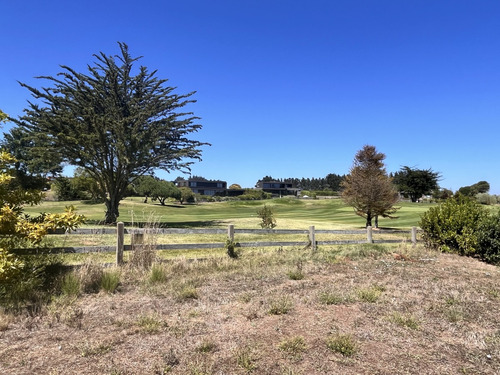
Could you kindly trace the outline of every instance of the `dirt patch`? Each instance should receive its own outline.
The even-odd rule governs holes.
[[[500,272],[498,268],[472,259],[434,253],[414,258],[410,261],[398,260],[391,254],[378,259],[344,260],[338,264],[312,258],[303,261],[304,279],[291,281],[287,275],[291,263],[255,258],[243,268],[235,264],[245,262],[245,255],[238,261],[218,260],[190,264],[171,265],[168,280],[153,287],[138,277],[124,282],[119,293],[86,295],[73,302],[54,303],[40,316],[3,316],[0,334],[0,373],[13,374],[363,374],[500,374]],[[325,342],[336,335],[350,336],[357,349],[353,355],[344,355],[329,348]],[[197,294],[183,296],[179,291],[181,281],[195,287]],[[296,352],[283,350],[282,342],[294,340],[303,344]],[[322,300],[322,292],[339,298]]]

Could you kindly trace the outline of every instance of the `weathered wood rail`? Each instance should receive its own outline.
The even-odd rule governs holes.
[[[317,230],[314,226],[310,226],[308,230],[292,229],[238,229],[230,224],[227,229],[216,228],[206,229],[162,228],[154,228],[154,235],[183,234],[226,234],[228,240],[235,242],[235,234],[278,234],[283,235],[302,234],[307,235],[307,241],[264,241],[236,242],[237,247],[309,246],[314,252],[319,245],[333,245],[367,243],[397,243],[403,241],[399,239],[384,239],[380,240],[374,239],[374,232],[370,226],[363,230]],[[117,263],[121,263],[123,259],[123,252],[132,250],[137,246],[143,246],[142,239],[146,230],[152,229],[136,228],[125,228],[124,223],[118,223],[116,228],[83,228],[73,231],[70,235],[116,235],[116,245],[108,246],[55,247],[50,249],[52,253],[81,253],[104,252],[116,252]],[[180,243],[156,244],[150,245],[157,250],[217,249],[225,248],[226,242],[211,242],[209,243]],[[367,236],[362,240],[342,240],[316,241],[316,234],[361,235]],[[411,234],[411,243],[417,243],[417,230],[414,226],[411,231],[397,230],[376,230],[376,236],[383,234]],[[16,249],[15,253],[32,253],[33,249]],[[125,244],[125,233],[131,236],[131,244]],[[68,234],[63,231],[57,231],[52,234]]]

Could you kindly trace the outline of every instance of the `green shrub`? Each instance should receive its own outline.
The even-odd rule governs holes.
[[[49,254],[44,254],[40,255],[33,255],[20,257],[18,265],[19,267],[13,278],[3,278],[0,283],[0,307],[12,311],[20,311],[25,308],[35,312],[48,302],[64,269],[62,265],[60,257]]]
[[[420,226],[423,231],[423,239],[427,245],[445,252],[457,253],[461,255],[475,255],[479,250],[478,228],[482,220],[488,217],[488,212],[479,204],[470,198],[460,195],[449,199],[437,206],[431,208],[421,216]]]
[[[500,263],[500,211],[495,215],[488,216],[480,222],[478,228],[478,250],[477,255],[482,259],[488,262],[498,264]]]

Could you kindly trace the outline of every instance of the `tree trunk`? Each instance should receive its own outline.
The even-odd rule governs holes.
[[[375,228],[378,228],[378,215],[375,215]]]
[[[372,226],[372,213],[370,212],[368,212],[366,218],[366,227],[371,226]]]
[[[105,203],[106,205],[105,221],[105,224],[112,224],[116,223],[119,213],[118,208],[120,199],[116,198],[117,197],[113,197],[109,199],[106,199]]]

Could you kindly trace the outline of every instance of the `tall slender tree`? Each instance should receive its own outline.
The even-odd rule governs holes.
[[[377,218],[379,216],[385,217],[394,218],[393,214],[400,208],[394,206],[398,200],[398,194],[393,185],[391,179],[387,174],[383,161],[386,156],[382,153],[378,152],[374,146],[366,145],[356,153],[354,161],[349,173],[342,182],[342,197],[345,203],[353,207],[356,214],[366,218],[366,226],[372,226],[372,219]],[[378,226],[378,219],[375,224]]]
[[[129,184],[139,176],[152,173],[156,169],[171,170],[188,169],[194,160],[201,160],[201,146],[208,144],[188,138],[189,134],[199,130],[202,126],[194,122],[200,119],[191,112],[182,112],[182,108],[195,101],[191,98],[194,92],[180,95],[174,93],[175,88],[166,85],[167,80],[156,78],[156,71],[150,72],[144,65],[136,69],[134,64],[140,59],[130,56],[127,44],[119,43],[120,55],[109,56],[101,52],[95,55],[95,65],[89,65],[87,74],[80,73],[67,66],[61,66],[62,70],[56,77],[48,76],[37,77],[49,81],[53,86],[39,89],[21,83],[41,105],[30,102],[23,116],[16,120],[17,124],[30,132],[45,134],[68,163],[82,168],[96,181],[100,189],[100,194],[106,205],[105,223],[114,223],[119,215],[118,207],[120,201],[125,195]]]

